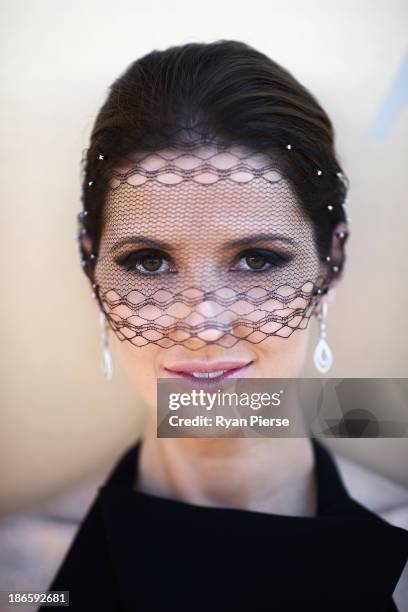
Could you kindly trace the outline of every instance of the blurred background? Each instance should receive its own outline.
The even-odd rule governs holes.
[[[236,39],[249,43],[289,69],[316,96],[333,120],[341,162],[350,179],[349,210],[352,221],[345,278],[328,317],[328,340],[335,356],[331,377],[408,377],[407,282],[408,173],[407,54],[408,4],[402,0],[294,1],[287,3],[268,0],[193,3],[185,0],[139,2],[132,0],[71,2],[2,0],[0,33],[2,94],[0,104],[1,136],[1,239],[2,285],[1,314],[0,511],[4,516],[33,507],[92,475],[99,467],[115,460],[122,449],[138,437],[144,422],[144,406],[129,385],[113,350],[114,376],[110,384],[103,379],[98,316],[89,286],[80,266],[76,239],[76,215],[80,208],[80,161],[96,114],[103,102],[109,85],[132,61],[151,50],[185,42]],[[408,444],[406,439],[327,440],[328,445],[408,488]],[[312,319],[313,335],[305,377],[316,376],[311,357],[318,326]]]

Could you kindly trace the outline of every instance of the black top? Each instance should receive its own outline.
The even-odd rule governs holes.
[[[408,531],[388,523],[349,496],[330,452],[321,441],[311,438],[314,453],[317,481],[317,515],[313,517],[289,516],[237,509],[200,506],[150,495],[133,490],[141,442],[137,442],[124,453],[97,494],[75,537],[71,546],[49,589],[70,591],[70,610],[109,612],[201,610],[296,611],[389,612],[398,610],[391,596],[408,558]]]

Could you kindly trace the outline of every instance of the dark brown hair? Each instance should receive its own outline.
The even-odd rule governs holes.
[[[287,173],[304,209],[314,225],[317,248],[322,259],[330,254],[334,227],[341,221],[346,222],[344,203],[348,185],[335,153],[333,126],[328,116],[311,93],[286,70],[264,54],[240,41],[220,40],[212,43],[192,43],[153,51],[133,62],[111,86],[106,100],[96,118],[90,138],[90,144],[83,157],[83,210],[78,216],[80,224],[79,244],[85,271],[92,281],[101,232],[101,220],[105,190],[104,175],[131,152],[155,146],[154,135],[172,129],[199,126],[203,132],[228,141],[231,134],[243,145],[259,151],[269,144],[275,145],[280,163]],[[91,253],[81,239],[86,234],[91,241]],[[343,238],[338,273],[344,262]]]

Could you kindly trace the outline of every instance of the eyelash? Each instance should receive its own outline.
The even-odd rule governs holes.
[[[163,259],[170,263],[170,258],[163,252],[158,249],[140,249],[119,257],[114,261],[119,265],[127,270],[137,274],[156,276],[163,274],[163,272],[153,271],[154,272],[145,271],[141,271],[136,268],[136,265],[141,265],[146,258],[153,256]],[[250,256],[261,256],[269,266],[261,270],[251,269],[239,269],[230,271],[237,272],[264,273],[269,271],[272,267],[281,267],[288,263],[293,257],[285,253],[281,253],[267,249],[257,248],[251,248],[242,252],[237,256],[236,260],[240,260]],[[175,273],[174,270],[169,273]]]

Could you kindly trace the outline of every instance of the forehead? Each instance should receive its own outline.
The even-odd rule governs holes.
[[[153,152],[137,153],[115,168],[110,179],[105,201],[103,224],[105,233],[133,231],[137,225],[138,230],[174,233],[181,239],[184,233],[191,236],[192,228],[199,229],[215,236],[226,232],[233,237],[248,228],[262,230],[266,228],[283,229],[293,233],[310,225],[290,184],[280,171],[276,160],[270,157],[242,146],[234,146],[221,151],[214,147],[207,146],[188,151],[171,148]]]

